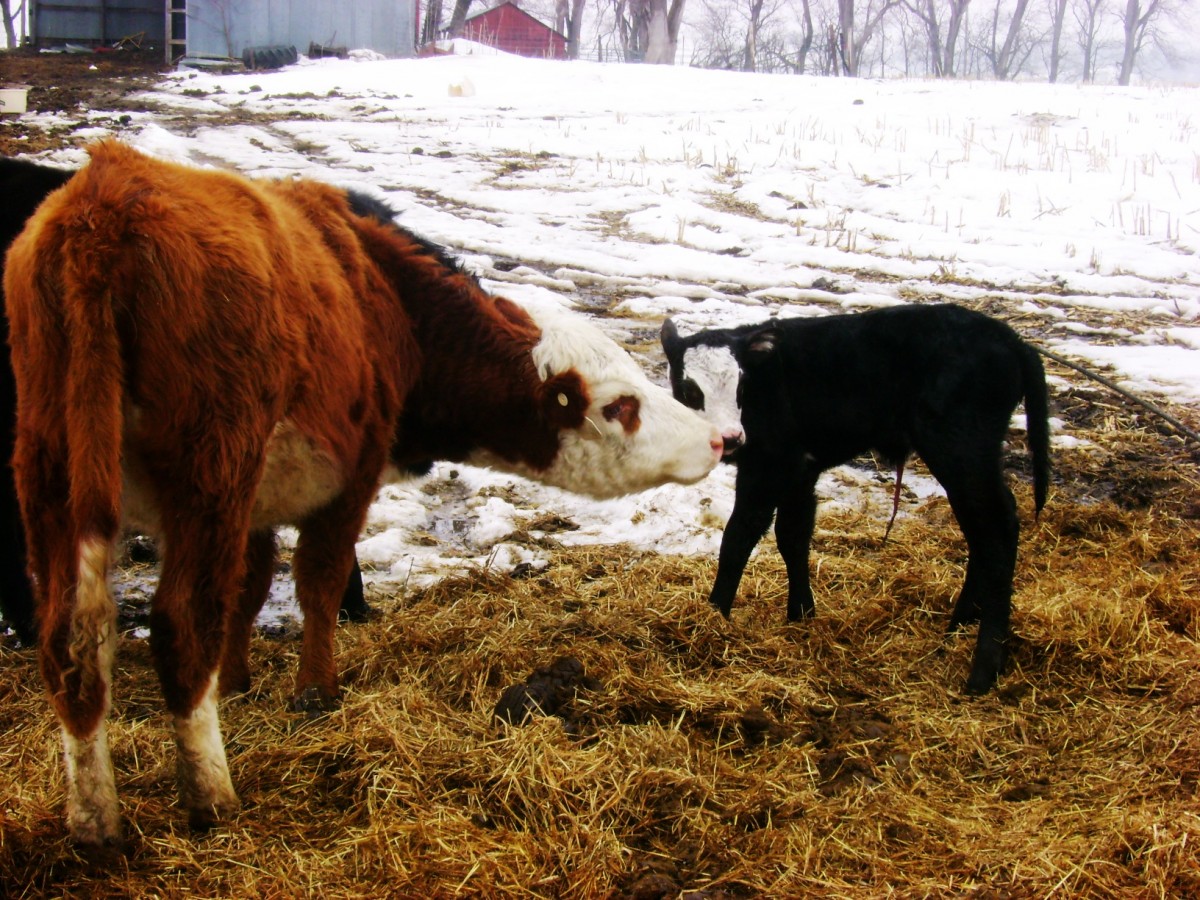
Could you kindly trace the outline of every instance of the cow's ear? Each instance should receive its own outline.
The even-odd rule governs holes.
[[[680,341],[678,329],[671,319],[667,318],[663,323],[660,333],[660,340],[665,352],[669,355],[673,349]]]
[[[590,402],[590,398],[583,379],[574,368],[547,378],[542,384],[540,405],[544,419],[558,429],[576,429],[583,425]]]

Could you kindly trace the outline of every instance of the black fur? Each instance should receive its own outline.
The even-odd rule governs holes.
[[[0,363],[0,460],[4,461],[0,475],[0,615],[9,622],[22,642],[29,646],[37,642],[37,630],[31,586],[27,573],[27,552],[12,472],[9,463],[12,456],[16,416],[16,392],[8,350],[8,315],[0,315],[3,344]],[[69,180],[72,172],[18,159],[0,157],[0,224],[0,260],[5,259],[8,247],[24,227],[26,221],[49,194]],[[4,271],[0,266],[0,290]]]
[[[916,452],[945,489],[969,549],[966,578],[949,622],[952,630],[977,620],[981,625],[967,691],[980,694],[992,688],[1005,662],[1019,526],[1014,500],[1002,474],[1002,447],[1015,406],[1024,399],[1033,466],[1035,507],[1043,509],[1050,476],[1047,394],[1043,367],[1037,352],[1004,323],[953,305],[898,306],[859,314],[771,322],[680,337],[671,322],[665,323],[662,336],[676,398],[696,406],[695,391],[683,371],[684,350],[697,345],[729,346],[740,366],[739,403],[746,442],[738,451],[735,505],[721,544],[718,572],[710,600],[727,617],[749,555],[775,519],[777,542],[789,575],[788,620],[796,620],[814,614],[807,560],[816,511],[815,484],[821,472],[871,450],[896,464]]]

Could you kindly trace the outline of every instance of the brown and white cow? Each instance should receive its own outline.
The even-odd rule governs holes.
[[[294,697],[302,704],[332,703],[338,694],[332,637],[342,588],[354,560],[355,540],[385,468],[415,472],[437,458],[485,464],[600,497],[706,476],[722,454],[717,431],[649,381],[625,352],[578,316],[541,317],[485,292],[436,248],[400,228],[379,202],[307,180],[267,182],[156,161],[114,141],[93,146],[90,164],[42,206],[10,250],[5,280],[18,399],[15,472],[41,610],[41,669],[62,728],[68,784],[68,825],[77,841],[94,844],[118,840],[121,822],[105,730],[116,636],[108,574],[114,537],[130,518],[160,537],[164,557],[150,620],[152,654],[176,732],[182,800],[195,827],[209,827],[237,809],[218,722],[217,693],[243,680],[250,621],[262,602],[273,556],[272,528],[287,522],[300,529],[293,567],[305,625]]]

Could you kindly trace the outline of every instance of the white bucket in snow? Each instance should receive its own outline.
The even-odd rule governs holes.
[[[27,88],[6,87],[0,89],[0,114],[20,114],[26,112]]]

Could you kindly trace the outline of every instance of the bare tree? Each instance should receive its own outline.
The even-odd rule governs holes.
[[[760,28],[764,0],[749,0],[747,14],[747,25],[744,46],[742,64],[742,71],[752,72],[757,70],[758,36]]]
[[[743,49],[740,33],[740,24],[736,19],[733,6],[725,0],[702,0],[700,19],[692,23],[698,38],[693,50],[691,64],[703,68],[731,70],[739,67]]]
[[[939,0],[906,0],[906,7],[923,22],[928,39],[932,68],[934,76],[950,78],[956,74],[955,57],[957,44],[971,0],[940,0],[946,6],[945,20],[939,21]]]
[[[795,42],[795,49],[792,55],[793,60],[790,67],[798,74],[803,74],[806,70],[807,59],[814,40],[814,28],[810,0],[800,0],[801,5],[800,18],[800,33]]]
[[[1124,41],[1122,58],[1117,83],[1126,87],[1130,82],[1135,61],[1147,38],[1151,24],[1162,10],[1162,0],[1126,0],[1124,12],[1120,14],[1123,25]]]
[[[1017,0],[1007,27],[1003,43],[997,45],[1002,21],[1001,0],[995,0],[988,37],[988,43],[984,52],[991,65],[993,74],[997,79],[1007,80],[1015,76],[1028,58],[1033,48],[1033,42],[1023,31],[1024,19],[1030,0]]]
[[[555,29],[567,37],[567,55],[569,59],[578,59],[580,54],[582,30],[583,26],[583,14],[586,0],[556,0],[555,7]]]
[[[422,29],[419,44],[424,46],[435,42],[438,38],[441,27],[442,5],[442,0],[426,0],[425,13],[422,20]]]
[[[19,38],[14,24],[19,20],[22,22],[21,34],[22,38],[24,34],[24,0],[13,10],[11,0],[0,0],[0,15],[2,15],[7,45],[12,48],[19,46]]]
[[[662,64],[673,64],[676,53],[685,0],[613,0],[612,10],[626,61]]]
[[[1048,65],[1049,69],[1048,78],[1049,83],[1056,83],[1058,79],[1059,69],[1062,56],[1061,45],[1062,32],[1066,14],[1067,0],[1050,0],[1051,32],[1051,44]]]
[[[739,67],[744,71],[764,71],[759,62],[760,46],[764,30],[784,5],[784,0],[741,0],[733,5],[737,6],[739,14],[744,20],[745,24],[740,63]],[[808,25],[811,31],[811,18]],[[777,38],[774,43],[780,43]]]
[[[668,0],[652,0],[647,0],[650,7],[649,34],[644,61],[653,64],[674,64],[678,45],[678,37],[686,0]]]
[[[473,0],[456,0],[450,22],[446,29],[450,37],[455,38],[461,35],[472,1]],[[436,2],[440,5],[441,0],[430,0],[431,3]]]
[[[692,64],[707,68],[751,70],[761,72],[783,72],[799,74],[806,70],[814,36],[811,0],[739,0],[731,3],[727,0],[702,0],[702,19],[689,23],[699,34],[692,55]],[[787,12],[795,13],[794,20]]]
[[[860,69],[862,51],[875,35],[885,15],[900,4],[903,0],[865,0],[861,7],[855,8],[861,0],[837,0],[838,23],[837,28],[837,50],[841,66],[841,74],[852,77],[857,77]],[[856,25],[858,9],[863,11],[861,27]]]
[[[1086,83],[1094,81],[1097,58],[1100,46],[1099,35],[1103,16],[1109,0],[1074,0],[1072,14],[1077,26],[1076,39],[1081,52],[1081,80]]]

